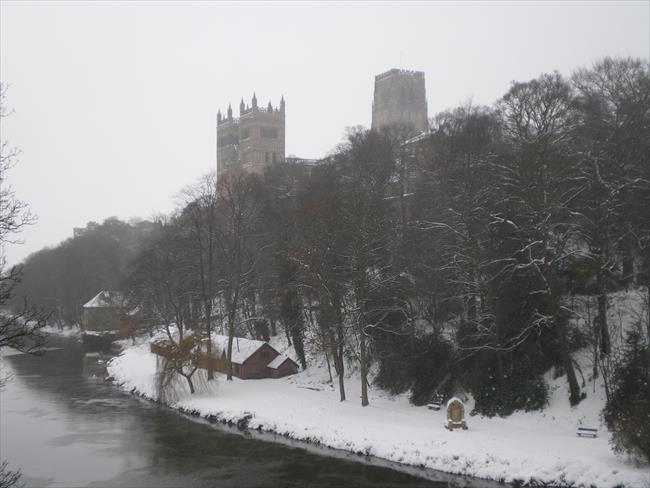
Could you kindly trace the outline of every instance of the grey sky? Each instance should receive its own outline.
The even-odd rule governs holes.
[[[249,103],[254,89],[261,105],[277,104],[283,93],[287,103],[286,153],[306,157],[322,157],[339,142],[346,126],[370,125],[374,75],[396,66],[425,71],[430,115],[473,98],[474,103],[490,104],[506,92],[511,80],[526,80],[555,69],[566,75],[607,55],[650,57],[650,2],[635,2],[443,3],[231,3],[123,2],[101,3],[1,2],[1,80],[10,84],[7,103],[16,113],[2,123],[2,138],[23,150],[19,164],[8,176],[20,198],[29,202],[40,221],[21,235],[26,244],[5,249],[11,264],[46,245],[54,245],[72,235],[72,228],[115,215],[124,219],[172,210],[174,193],[215,167],[216,112],[231,103],[236,116],[241,95]]]

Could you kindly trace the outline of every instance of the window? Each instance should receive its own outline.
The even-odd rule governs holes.
[[[275,127],[261,127],[260,130],[260,135],[262,138],[277,139],[278,139],[278,129]]]
[[[275,163],[276,163],[276,153],[274,153],[276,152],[272,153],[272,162]]]
[[[223,134],[219,135],[218,140],[218,145],[220,146],[224,146],[237,144],[238,140],[238,138],[236,134],[230,133],[225,133],[227,134]]]

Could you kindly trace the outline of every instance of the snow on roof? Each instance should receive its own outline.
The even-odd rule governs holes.
[[[89,301],[83,305],[83,308],[99,308],[118,307],[122,307],[124,302],[124,298],[121,292],[117,291],[109,291],[103,290],[94,297]]]
[[[266,344],[273,349],[267,342],[258,340],[234,337],[233,339],[232,352],[232,363],[242,364],[261,347]],[[223,351],[227,351],[228,343],[228,336],[224,335],[213,335],[212,338],[214,343]]]
[[[278,369],[287,359],[295,364],[295,362],[290,358],[284,354],[280,354],[272,361],[267,365],[268,367],[274,369]]]
[[[464,406],[464,403],[457,397],[453,397],[449,399],[447,403],[447,407],[449,407],[452,403],[457,402]]]

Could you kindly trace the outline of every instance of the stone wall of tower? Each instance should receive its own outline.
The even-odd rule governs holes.
[[[419,132],[428,132],[428,119],[424,72],[392,69],[375,77],[374,97],[372,111],[372,128],[377,129],[390,125],[405,124],[413,126]]]
[[[239,167],[240,163],[239,148],[240,141],[239,136],[239,119],[227,119],[218,120],[217,131],[217,173],[218,175],[226,171]]]
[[[245,112],[240,118],[240,157],[242,168],[247,171],[262,173],[265,167],[271,164],[283,162],[285,158],[285,113],[278,110],[258,109]]]
[[[240,119],[232,119],[230,110],[227,117],[223,118],[218,113],[217,134],[217,173],[221,174],[235,168],[240,168],[246,171],[262,173],[267,165],[285,161],[285,103],[283,98],[278,108],[273,108],[270,102],[266,108],[257,106],[257,100],[254,94],[251,106],[245,106],[243,100],[240,105]]]

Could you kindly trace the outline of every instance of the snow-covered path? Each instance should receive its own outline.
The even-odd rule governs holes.
[[[361,407],[358,399],[359,385],[352,378],[346,381],[348,401],[340,403],[337,390],[322,382],[324,371],[314,368],[294,376],[280,379],[226,381],[220,374],[210,392],[191,396],[184,390],[172,406],[199,413],[203,416],[213,415],[224,421],[237,421],[248,413],[253,414],[248,426],[332,447],[372,455],[392,461],[453,473],[505,481],[537,479],[546,482],[605,487],[621,485],[638,488],[650,486],[650,474],[647,466],[635,467],[617,458],[608,445],[607,435],[597,421],[598,397],[591,402],[584,401],[578,408],[570,409],[566,404],[566,396],[560,381],[554,386],[550,406],[541,413],[517,413],[505,419],[497,418],[467,417],[468,430],[448,432],[444,427],[445,411],[436,412],[410,405],[405,397],[390,398],[378,391],[371,392],[370,407]],[[109,373],[122,388],[154,398],[155,357],[149,353],[148,344],[128,348],[109,364]],[[598,438],[578,438],[574,432],[579,419],[598,425],[601,430]]]

